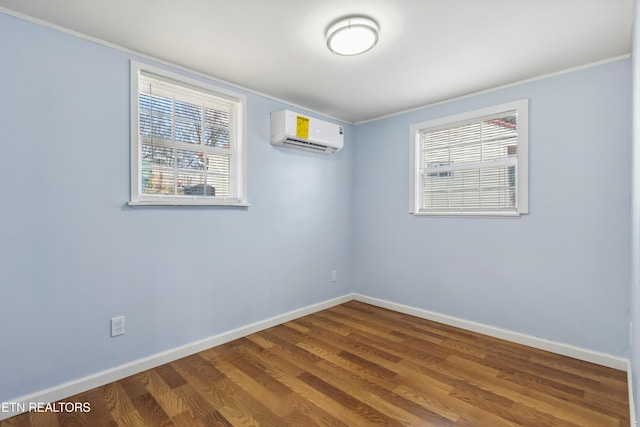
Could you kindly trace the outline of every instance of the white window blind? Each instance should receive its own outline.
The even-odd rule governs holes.
[[[243,188],[244,164],[244,139],[242,133],[242,104],[240,98],[227,96],[177,80],[175,76],[169,77],[140,68],[137,72],[135,100],[131,101],[136,110],[136,165],[136,182],[132,186],[132,201],[153,204],[242,204],[244,200]]]
[[[527,113],[526,100],[520,102],[422,123],[412,126],[412,213],[448,215],[518,215],[527,212],[526,192],[527,188],[527,158],[526,117]]]

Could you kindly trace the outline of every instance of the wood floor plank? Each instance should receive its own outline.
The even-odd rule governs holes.
[[[313,373],[324,380],[332,386],[343,391],[361,402],[374,408],[382,413],[400,421],[405,425],[412,425],[419,424],[421,420],[424,425],[447,426],[453,424],[450,420],[440,414],[406,399],[390,390],[391,385],[388,380],[380,377],[373,377],[366,374],[336,365],[326,361],[319,364]]]
[[[186,411],[187,406],[182,397],[167,385],[159,374],[155,368],[144,372],[141,374],[143,383],[151,396],[155,399],[167,416],[171,418],[181,413]],[[147,396],[148,394],[142,395]]]
[[[140,426],[146,426],[139,412],[125,391],[121,383],[117,382],[113,382],[106,385],[101,388],[104,394],[104,397],[110,409],[114,421],[119,425],[124,425],[137,427]]]
[[[521,427],[522,423],[515,423],[498,417],[493,414],[486,412],[474,407],[470,406],[468,410],[462,413],[456,422],[453,427],[481,427],[485,426],[498,427]]]
[[[347,336],[336,332],[334,327],[327,328],[323,323],[317,323],[313,322],[313,327],[309,328],[315,338],[325,342],[330,342],[342,350],[353,354],[370,361],[374,361],[392,372],[393,367],[403,358],[386,351],[379,346],[372,345],[359,340],[353,332]],[[298,322],[304,322],[304,319],[299,319]]]
[[[268,425],[278,426],[275,421],[278,417],[267,409],[257,397],[251,395],[227,377],[218,368],[206,363],[203,358],[190,356],[187,361],[175,365],[178,372],[206,399],[211,402],[221,415],[233,425]]]
[[[229,363],[223,362],[217,364],[217,368],[232,382],[240,387],[249,393],[262,403],[279,418],[285,418],[292,412],[292,408],[287,403],[285,398],[287,394],[292,393],[288,387],[286,392],[282,391],[279,393],[273,391],[274,389],[281,390],[283,386],[277,381],[273,380],[269,386],[265,386],[266,379],[258,380],[250,374]],[[275,384],[280,384],[277,388]]]
[[[270,345],[266,348],[261,347],[257,345],[249,339],[246,339],[243,346],[238,346],[248,358],[259,360],[264,366],[266,370],[271,376],[285,385],[293,392],[287,395],[287,402],[301,413],[311,415],[313,419],[322,421],[320,425],[333,426],[348,426],[342,421],[337,419],[327,412],[327,403],[332,401],[327,400],[321,402],[318,394],[308,388],[308,385],[298,378],[305,370],[295,365],[288,360],[271,351],[274,347]],[[322,403],[322,407],[316,405]]]
[[[320,407],[328,412],[331,416],[343,421],[350,426],[370,425],[369,420],[362,413],[351,410],[338,399],[339,395],[333,396],[328,396],[320,389],[308,381],[304,381],[306,375],[310,373],[303,369],[302,371],[295,379],[291,378],[286,382],[297,394],[302,396],[312,402],[316,402]],[[281,365],[286,367],[287,370],[292,372],[301,369],[296,364],[305,359],[301,358],[290,358],[291,350],[281,346],[276,346],[269,349],[269,353],[273,353],[281,358]],[[326,373],[315,364],[305,366],[321,374]],[[288,364],[292,364],[296,367],[292,369]],[[285,371],[284,375],[287,375]]]
[[[216,408],[196,390],[195,390],[191,384],[185,383],[174,390],[180,395],[181,395],[187,410],[181,414],[188,414],[193,419],[202,419],[208,417],[209,415],[217,412]]]
[[[591,411],[588,406],[575,404],[564,398],[558,398],[537,390],[507,381],[503,381],[492,373],[487,373],[481,369],[476,370],[465,368],[459,363],[454,363],[456,357],[452,355],[452,359],[442,368],[458,376],[462,382],[483,389],[501,396],[506,396],[513,401],[525,406],[535,407],[578,425],[587,425],[602,426],[611,425],[612,421],[607,415],[596,411]]]
[[[147,425],[152,425],[160,427],[174,427],[174,423],[169,418],[167,414],[158,403],[151,393],[145,393],[132,399],[133,404],[138,408],[138,411],[141,415],[146,426]]]
[[[558,417],[550,413],[519,403],[514,403],[510,410],[513,415],[513,419],[514,419],[524,426],[533,427],[545,426],[546,427],[581,427],[580,425]]]
[[[38,413],[31,413],[29,417],[30,425],[33,427],[56,427],[60,426],[59,417],[54,413],[46,413],[42,414]]]
[[[405,399],[401,396],[388,390],[395,385],[389,379],[396,376],[396,372],[380,367],[380,366],[334,347],[328,348],[318,348],[323,346],[321,340],[310,339],[316,343],[306,349],[325,359],[312,368],[308,368],[312,374],[329,381],[331,386],[341,390],[358,399],[362,402],[400,420],[406,425],[412,425],[416,423],[415,416],[421,417],[422,423],[431,422],[435,425],[445,426],[453,423],[439,414]],[[299,343],[299,347],[305,348],[305,343]],[[374,383],[381,383],[380,387],[375,386]],[[400,409],[399,413],[395,408]]]
[[[352,395],[328,383],[322,379],[306,372],[300,376],[300,379],[308,384],[312,387],[333,400],[339,403],[350,411],[355,413],[364,419],[368,424],[373,425],[397,426],[400,427],[406,425],[400,420],[393,419],[369,405],[359,400]]]
[[[68,398],[65,402],[90,402],[91,412],[27,413],[0,422],[0,427],[130,427],[292,426],[307,427],[320,426],[341,427],[364,426],[541,427],[620,427],[629,425],[627,373],[600,366],[355,301],[351,301],[265,330]]]
[[[100,388],[96,388],[77,395],[67,400],[68,401],[72,399],[77,402],[90,402],[90,415],[87,415],[87,419],[100,425],[107,425],[110,423],[115,422],[108,404],[102,389]]]
[[[213,411],[215,412],[210,413],[205,416],[198,419],[199,423],[202,427],[233,427],[233,425],[221,414],[217,411]]]

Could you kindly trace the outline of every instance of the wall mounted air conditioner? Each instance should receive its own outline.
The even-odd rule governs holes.
[[[271,144],[291,148],[327,154],[332,154],[343,148],[343,127],[338,125],[299,114],[289,110],[282,110],[271,113]]]

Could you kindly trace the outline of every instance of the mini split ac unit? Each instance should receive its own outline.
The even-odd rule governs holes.
[[[327,154],[332,154],[343,148],[343,127],[338,125],[317,119],[312,118],[287,110],[282,110],[271,113],[271,144],[291,148]]]

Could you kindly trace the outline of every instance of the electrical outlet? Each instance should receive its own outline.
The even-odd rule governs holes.
[[[336,282],[337,280],[337,272],[336,270],[332,270],[331,273],[331,282]]]
[[[111,319],[111,336],[113,337],[117,336],[122,335],[125,333],[125,317],[123,316],[118,316],[120,317],[115,317]]]

